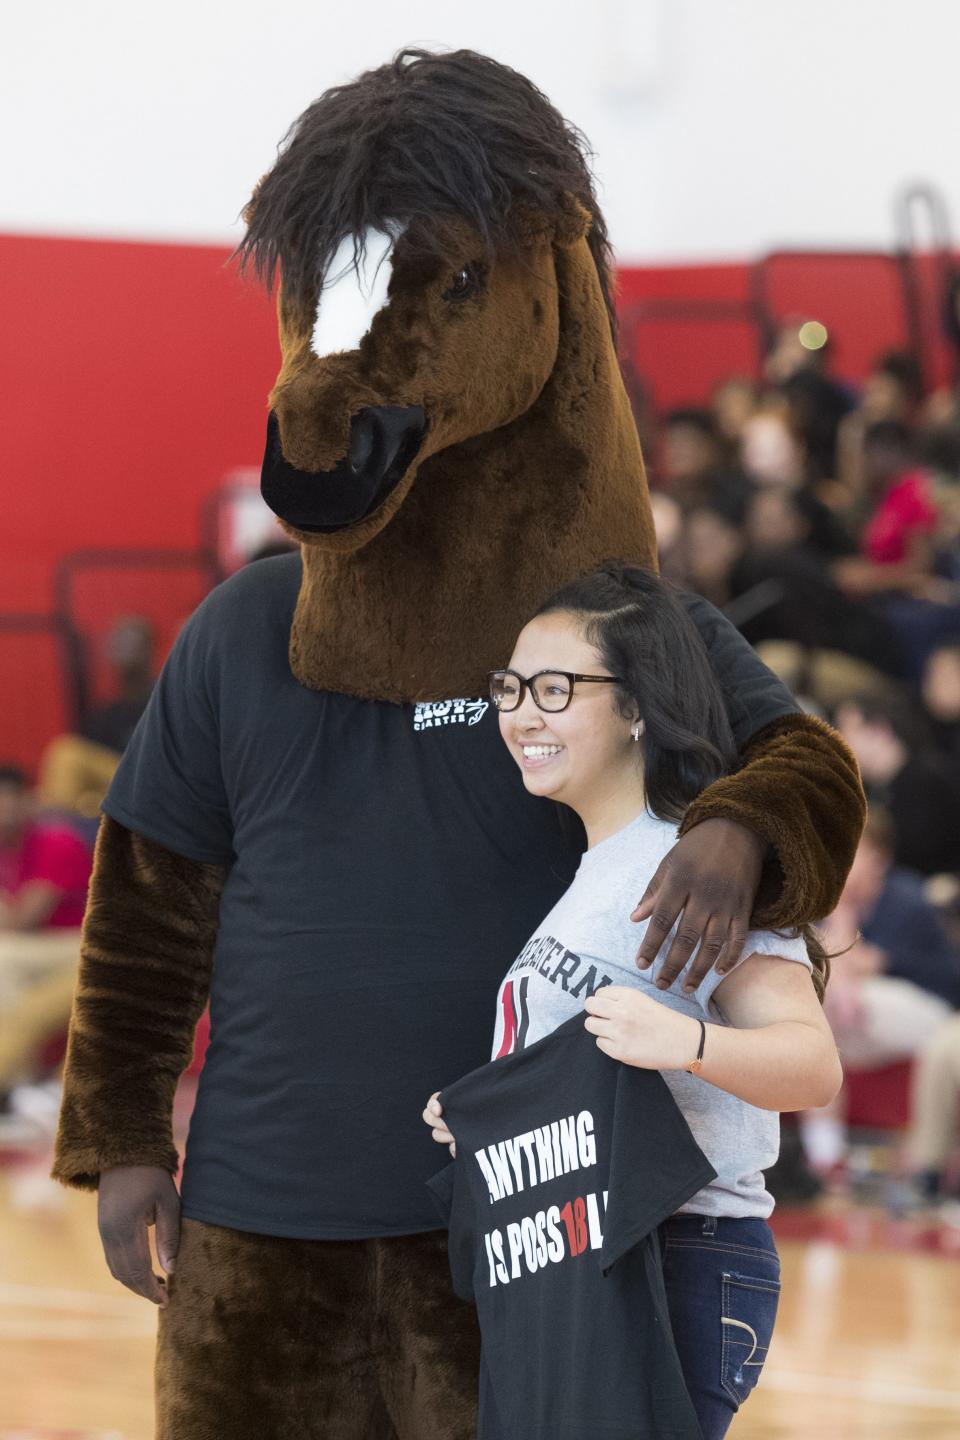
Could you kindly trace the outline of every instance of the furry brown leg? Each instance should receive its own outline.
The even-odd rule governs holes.
[[[475,1308],[453,1295],[450,1280],[446,1231],[417,1236],[397,1237],[373,1241],[377,1254],[379,1333],[383,1341],[378,1360],[381,1388],[401,1440],[472,1440],[476,1432],[480,1337]]]
[[[471,1440],[475,1432],[479,1341],[473,1309],[451,1295],[444,1233],[363,1241],[308,1241],[247,1234],[186,1220],[167,1310],[161,1311],[156,1372],[158,1440],[358,1440]]]
[[[713,784],[690,805],[681,828],[682,834],[705,819],[720,817],[736,821],[768,840],[771,850],[758,893],[752,923],[759,928],[776,928],[821,920],[836,907],[864,825],[866,804],[855,758],[838,733],[817,718],[798,713],[784,716],[759,731],[749,742],[740,771]]]
[[[171,1136],[171,1107],[177,1079],[191,1059],[194,1032],[208,995],[223,871],[173,854],[105,816],[100,829],[82,942],[81,961],[73,1008],[64,1077],[64,1090],[53,1177],[78,1188],[96,1189],[101,1170],[119,1165],[154,1165],[176,1172],[179,1160]]]

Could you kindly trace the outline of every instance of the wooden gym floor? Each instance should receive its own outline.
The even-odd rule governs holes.
[[[783,1297],[778,1328],[760,1387],[736,1419],[729,1435],[741,1440],[956,1440],[960,1429],[960,1230],[921,1234],[910,1222],[889,1223],[879,1213],[829,1200],[812,1212],[782,1218]],[[123,1291],[107,1273],[100,1254],[93,1195],[63,1191],[46,1180],[46,1160],[40,1158],[0,1168],[0,1440],[152,1440],[151,1365],[155,1316],[151,1305]]]

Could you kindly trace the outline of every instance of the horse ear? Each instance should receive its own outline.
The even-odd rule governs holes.
[[[554,234],[554,242],[564,248],[568,248],[587,235],[592,227],[592,216],[585,206],[574,196],[565,191],[560,200],[560,211],[555,221]]]
[[[241,213],[241,217],[245,225],[249,226],[256,210],[261,189],[267,177],[266,173],[260,177],[254,188],[251,197]]]
[[[511,216],[511,228],[520,245],[529,246],[539,240],[546,239],[567,249],[588,233],[592,223],[592,218],[588,210],[570,192],[564,192],[559,197],[556,209],[549,210],[523,202],[514,207]]]

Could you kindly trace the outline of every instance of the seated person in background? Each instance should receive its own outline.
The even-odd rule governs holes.
[[[92,860],[90,850],[77,833],[65,824],[35,818],[34,803],[24,773],[14,765],[0,767],[0,932],[79,927],[82,921]]]
[[[824,943],[834,957],[824,1006],[846,1071],[870,1070],[920,1056],[935,1031],[960,1007],[960,956],[937,912],[924,897],[922,876],[893,864],[894,830],[889,814],[872,808],[837,910],[823,926]],[[805,1147],[814,1166],[825,1170],[841,1158],[845,1147],[843,1093],[828,1111],[806,1116],[802,1125]]]
[[[835,557],[852,553],[855,546],[846,529],[836,516],[809,490],[795,490],[775,485],[765,485],[757,488],[751,497],[746,524],[749,547],[752,552],[800,551],[823,564]]]
[[[683,582],[719,607],[723,607],[732,599],[734,571],[745,550],[744,525],[750,489],[749,482],[738,472],[730,472],[728,476],[714,476],[710,483],[704,482],[702,498],[687,514],[682,541],[682,564]]]
[[[774,337],[765,362],[764,371],[768,383],[776,387],[787,404],[792,427],[801,439],[806,457],[806,479],[816,483],[834,477],[838,429],[844,417],[854,407],[854,397],[848,388],[829,375],[831,346],[822,327],[808,317],[797,315],[785,319]]]
[[[955,271],[948,279],[943,297],[942,319],[943,331],[953,349],[954,367],[954,380],[933,393],[926,402],[925,417],[930,424],[960,426],[960,329],[960,272]]]
[[[890,420],[912,427],[918,420],[924,397],[924,391],[921,368],[917,358],[910,350],[888,350],[877,357],[863,385],[858,413],[862,415],[867,424]]]
[[[41,1078],[38,1058],[46,1041],[66,1032],[79,956],[78,928],[82,922],[92,861],[91,851],[76,832],[63,822],[38,819],[24,773],[15,766],[0,766],[0,1142],[20,1143],[32,1137],[37,1123],[25,1113],[39,1103],[51,1134],[57,1111],[55,1083],[50,1094],[30,1083]],[[38,950],[40,933],[47,937]]]
[[[106,640],[106,657],[115,675],[115,698],[90,710],[81,722],[79,733],[59,736],[48,745],[40,762],[39,791],[44,807],[66,810],[87,818],[95,817],[123,752],[150,697],[154,681],[155,634],[151,623],[141,617],[125,617],[115,622]]]
[[[861,535],[861,556],[841,561],[833,569],[838,586],[852,596],[865,596],[887,592],[900,592],[923,599],[934,571],[933,537],[939,520],[929,473],[916,464],[911,431],[900,421],[881,421],[867,428],[863,444],[865,484],[872,506]]]
[[[804,486],[807,478],[808,462],[801,435],[793,419],[785,397],[774,392],[767,392],[742,428],[739,460],[749,479],[763,485],[779,485],[794,489]]]
[[[651,508],[657,543],[659,569],[662,576],[678,584],[684,584],[686,575],[684,552],[684,517],[681,508],[673,498],[661,490],[651,490],[650,495]]]
[[[864,440],[868,427],[880,422],[891,421],[911,427],[919,420],[924,393],[920,366],[915,354],[906,350],[890,350],[877,357],[863,385],[859,404],[841,423],[838,434],[837,455],[838,501],[862,520],[865,505]]]
[[[853,407],[852,399],[824,375],[803,368],[779,387],[788,405],[793,426],[801,438],[807,460],[806,479],[808,484],[817,486],[825,482],[831,488],[836,470],[836,458],[839,426]]]
[[[756,410],[759,402],[759,390],[755,380],[746,376],[732,376],[715,388],[710,402],[716,433],[725,452],[723,458],[725,464],[734,464],[738,462],[740,442],[744,428]]]
[[[730,581],[731,601],[725,611],[753,646],[769,640],[794,642],[814,652],[828,651],[853,658],[896,678],[903,672],[897,635],[884,618],[838,591],[829,572],[832,557],[850,549],[850,542],[837,518],[809,491],[768,484],[755,489],[748,500],[744,531],[747,547],[735,564]],[[841,693],[863,688],[862,670],[853,667]]]
[[[960,955],[935,908],[926,900],[922,875],[894,864],[894,827],[890,815],[880,807],[872,808],[838,909],[830,920],[833,927],[854,921],[862,937],[857,964],[861,974],[871,974],[898,980],[943,1001],[950,1011],[960,1009]]]
[[[106,643],[106,658],[113,672],[116,690],[115,698],[90,710],[80,726],[80,735],[91,741],[122,755],[149,699],[154,685],[155,655],[155,631],[150,622],[142,617],[133,616],[118,619],[110,630]]]
[[[843,545],[835,518],[809,494],[781,484],[754,485],[742,471],[726,471],[705,478],[701,501],[686,515],[680,563],[670,573],[722,609],[753,645],[769,639],[795,641],[810,648],[839,650],[878,666],[896,667],[896,638],[890,627],[837,592],[818,546]]]
[[[891,814],[894,830],[894,863],[927,875],[960,869],[960,793],[957,780],[926,734],[922,722],[904,703],[862,694],[839,705],[834,723],[857,757],[870,805],[882,804]]]
[[[928,657],[922,677],[922,696],[931,727],[934,741],[960,784],[960,642],[937,647]]]
[[[679,408],[668,412],[663,421],[656,478],[657,485],[676,500],[684,510],[689,510],[701,501],[709,478],[723,463],[723,447],[710,410],[694,408]]]
[[[917,431],[917,455],[921,466],[931,474],[938,500],[948,489],[960,487],[960,418],[955,424],[926,424]]]
[[[948,1194],[947,1179],[951,1160],[960,1142],[960,1014],[954,1014],[944,1021],[928,1039],[918,1059],[913,1078],[908,1153],[918,1198],[922,1202],[945,1198]]]
[[[930,587],[931,597],[943,604],[960,605],[960,430],[944,433],[924,432],[920,438],[923,456],[932,476],[934,498],[938,512],[937,528],[933,538],[935,554],[936,575]]]
[[[960,587],[941,573],[943,537],[941,509],[930,473],[916,463],[911,433],[898,422],[884,422],[868,429],[864,442],[867,479],[878,502],[861,535],[861,556],[838,561],[832,569],[836,582],[848,595],[868,599],[897,630],[909,668],[909,678],[918,683],[926,656],[941,643],[960,636]]]

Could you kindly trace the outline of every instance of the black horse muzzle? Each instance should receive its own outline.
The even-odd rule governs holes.
[[[272,412],[268,420],[266,446],[261,475],[261,491],[266,504],[287,524],[306,532],[329,533],[358,524],[380,506],[409,468],[422,443],[427,426],[422,406],[384,406],[365,408],[352,420],[349,451],[331,471],[305,472],[291,465],[282,453],[278,420]]]

